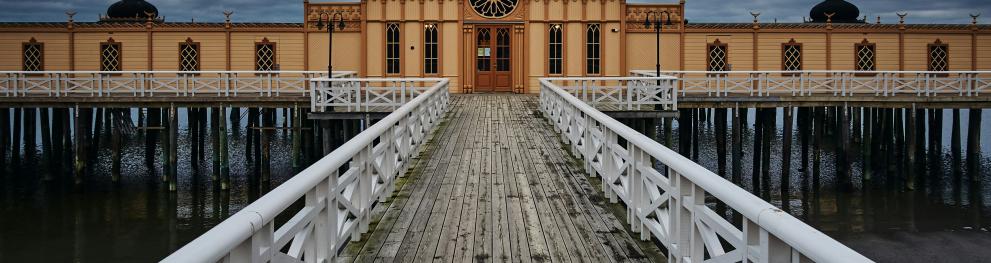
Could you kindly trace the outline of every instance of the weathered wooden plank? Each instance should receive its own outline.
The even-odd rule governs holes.
[[[450,111],[420,160],[416,160],[408,177],[400,181],[396,197],[376,207],[374,218],[378,218],[365,242],[350,244],[361,248],[348,248],[339,261],[414,262],[432,261],[437,262],[504,261],[523,262],[603,262],[664,260],[659,254],[644,251],[658,249],[651,244],[637,241],[626,229],[622,206],[606,203],[585,172],[564,149],[558,136],[545,121],[534,116],[537,109],[536,96],[490,94],[486,95],[459,95],[452,98]]]

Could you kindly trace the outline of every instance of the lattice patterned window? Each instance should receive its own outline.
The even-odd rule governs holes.
[[[424,74],[438,74],[438,35],[437,24],[429,24],[425,26],[424,37]]]
[[[586,74],[595,75],[600,74],[601,68],[601,51],[600,24],[588,24],[586,27]]]
[[[386,74],[400,74],[400,50],[399,24],[395,23],[390,23],[387,25],[386,38]]]
[[[100,48],[100,71],[122,71],[122,47],[121,43],[115,42],[112,38],[105,42],[101,43]]]
[[[550,27],[549,38],[548,74],[563,74],[563,39],[562,24],[553,24]]]
[[[276,43],[271,42],[265,37],[261,42],[257,42],[255,46],[255,71],[271,71],[278,70],[276,60],[277,49]]]
[[[707,44],[707,71],[726,71],[728,68],[728,45],[725,43],[723,43],[718,39],[711,43]]]
[[[876,71],[876,45],[867,41],[865,38],[861,43],[855,44],[855,56],[856,60],[855,69],[858,71]]]
[[[44,71],[44,65],[43,61],[44,57],[43,52],[44,50],[43,43],[39,43],[35,38],[31,38],[29,42],[23,43],[23,56],[22,65],[23,71]]]
[[[802,44],[798,43],[792,38],[788,43],[784,43],[782,46],[782,70],[787,71],[800,71],[803,69],[802,50]]]
[[[193,42],[191,38],[187,38],[185,42],[179,44],[179,71],[200,71],[200,44],[197,42]]]
[[[933,43],[928,45],[928,71],[949,71],[948,54],[948,45],[944,43],[938,39]]]

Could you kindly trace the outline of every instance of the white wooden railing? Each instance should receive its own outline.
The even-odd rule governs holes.
[[[350,78],[316,78],[311,81],[311,107],[313,112],[324,112],[329,107],[336,107],[336,110],[350,112],[362,111],[366,112],[373,111],[392,111],[439,83],[448,81],[444,78],[364,78],[360,79]]]
[[[660,109],[667,110],[677,110],[677,96],[676,89],[679,79],[669,76],[638,76],[636,77],[587,77],[565,78],[544,78],[544,80],[554,84],[578,98],[593,106],[610,110],[629,110],[627,111]]]
[[[602,177],[602,189],[612,202],[622,201],[626,205],[631,228],[645,240],[655,238],[668,249],[670,262],[841,262],[845,263],[866,262],[870,260],[799,220],[699,165],[604,114],[550,81],[541,79],[540,109],[560,134],[564,142],[571,145],[572,152],[583,160],[588,174]],[[742,216],[742,227],[738,227],[706,206],[706,195],[711,195]],[[663,174],[653,167],[654,163],[663,164],[667,171]],[[620,145],[620,137],[627,143]]]
[[[946,96],[974,97],[979,96],[991,97],[991,71],[941,71],[937,72],[927,71],[724,71],[720,72],[698,71],[661,71],[662,75],[675,77],[681,80],[681,85],[678,89],[683,97],[691,97],[708,96],[712,97],[741,96],[880,96],[911,95],[923,97]],[[634,76],[654,76],[657,72],[649,70],[635,70],[630,73]]]
[[[246,96],[263,97],[286,96],[309,96],[308,80],[317,77],[327,77],[326,71],[143,71],[126,71],[112,72],[90,71],[50,71],[36,72],[14,71],[0,71],[0,95],[8,97],[148,97],[165,96],[182,97],[205,96],[230,97]],[[356,72],[340,71],[333,74],[332,78],[356,78]]]
[[[449,107],[448,80],[443,80],[350,140],[328,155],[208,231],[163,260],[163,262],[335,262],[337,254],[348,241],[359,240],[368,229],[370,213],[374,204],[385,200],[393,192],[394,180],[404,174],[424,143],[428,134],[438,123]],[[292,218],[280,225],[276,225],[275,218],[281,214],[293,214]],[[298,211],[287,211],[292,204],[303,199],[306,205]]]

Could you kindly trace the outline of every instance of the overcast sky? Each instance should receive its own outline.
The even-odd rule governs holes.
[[[214,22],[223,21],[222,11],[226,9],[234,10],[234,22],[302,22],[302,0],[148,0],[157,6],[167,21],[207,21]],[[908,23],[970,23],[969,13],[984,13],[979,22],[987,25],[991,20],[991,0],[847,0],[860,6],[861,16],[867,15],[873,23],[876,16],[881,16],[884,23],[892,23],[897,21],[896,12],[909,12]],[[762,12],[761,20],[769,22],[777,18],[779,22],[800,22],[803,16],[809,16],[809,9],[821,0],[687,0],[687,17],[690,22],[751,22],[750,11]],[[0,22],[49,21],[65,21],[64,11],[72,9],[78,12],[76,21],[96,21],[99,15],[106,12],[106,7],[118,0],[0,0]],[[628,0],[632,2],[657,2],[652,0]],[[666,0],[660,2],[677,2],[677,0]]]

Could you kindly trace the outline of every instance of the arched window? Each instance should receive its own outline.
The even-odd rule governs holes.
[[[122,62],[121,64],[122,56],[122,47],[121,43],[115,41],[111,38],[106,42],[100,43],[100,71],[122,71]]]
[[[276,43],[270,41],[265,37],[261,42],[257,42],[255,46],[255,59],[256,63],[255,70],[258,71],[269,71],[278,70],[277,68],[276,59],[277,49]]]
[[[190,37],[186,41],[179,44],[179,71],[200,71],[200,45],[198,42],[194,42]]]
[[[600,24],[588,24],[586,27],[586,74],[592,75],[596,75],[600,74],[601,68],[600,61],[601,63],[601,54],[600,50],[601,46],[600,31]]]
[[[782,44],[782,70],[787,71],[799,71],[803,70],[802,48],[802,44],[796,42],[793,38],[788,42]]]
[[[424,74],[438,74],[438,35],[437,24],[428,24],[425,26],[424,37]]]
[[[876,45],[867,41],[865,38],[863,41],[859,43],[855,44],[855,70],[860,71],[876,71]]]
[[[549,36],[548,74],[563,74],[563,39],[562,24],[552,24],[550,27]]]
[[[729,69],[728,58],[728,44],[721,42],[718,38],[712,43],[707,44],[707,71],[726,71]]]
[[[943,43],[939,38],[935,42],[928,45],[928,71],[949,71],[948,54],[948,44]]]
[[[22,67],[23,71],[44,71],[44,55],[43,57],[44,48],[43,43],[38,42],[35,38],[31,38],[28,42],[23,43],[22,48],[23,59],[22,62]]]
[[[386,74],[400,74],[400,60],[399,25],[396,23],[390,23],[387,25],[386,36]]]

